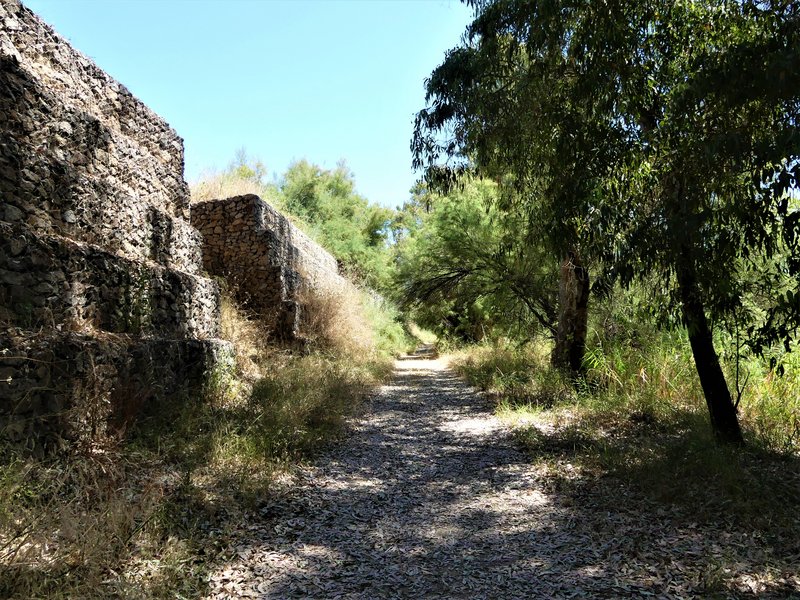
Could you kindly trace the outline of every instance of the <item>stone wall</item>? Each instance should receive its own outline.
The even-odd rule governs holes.
[[[24,222],[38,231],[63,235],[138,260],[149,260],[193,274],[200,265],[198,235],[188,224],[188,188],[183,178],[183,141],[168,124],[76,50],[15,0],[5,0],[0,5],[0,122],[3,136],[0,146],[0,191],[3,196],[4,222]]]
[[[32,331],[15,328],[0,329],[0,348],[10,351],[0,358],[0,433],[4,439],[23,446],[39,455],[66,448],[76,442],[91,443],[100,436],[122,434],[142,413],[157,414],[164,403],[175,403],[200,398],[199,387],[209,381],[209,367],[224,369],[230,360],[230,350],[226,344],[202,340],[153,338],[119,335],[99,336],[95,334],[49,330]]]
[[[96,246],[79,243],[64,237],[35,233],[22,224],[0,223],[0,279],[4,284],[0,291],[0,321],[31,329],[47,328],[57,323],[71,330],[95,330],[107,332],[178,338],[210,338],[219,334],[218,290],[213,281],[152,263],[137,261],[109,253]]]
[[[336,259],[296,227],[283,215],[262,199],[255,195],[246,195],[225,199],[205,201],[191,206],[191,223],[203,234],[203,253],[204,267],[209,273],[223,277],[231,284],[239,300],[273,324],[278,337],[293,339],[297,336],[302,311],[298,309],[298,293],[304,284],[312,288],[347,285],[346,280],[339,275]]]
[[[103,366],[99,388],[123,408],[124,396],[157,398],[152,389],[170,393],[185,383],[195,383],[227,346],[219,340],[219,288],[202,273],[200,234],[188,223],[189,191],[183,176],[183,142],[170,126],[16,0],[0,0],[0,321],[3,325],[0,352],[0,432],[30,432],[64,420],[53,419],[51,412],[70,413],[90,383],[82,366],[86,360]],[[143,377],[139,371],[145,363],[167,365]],[[59,367],[41,362],[50,350]]]

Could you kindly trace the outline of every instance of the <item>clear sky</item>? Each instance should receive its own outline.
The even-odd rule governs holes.
[[[265,163],[270,173],[280,175],[293,160],[304,158],[331,169],[343,158],[355,175],[357,190],[372,202],[394,207],[403,203],[417,175],[412,172],[409,147],[414,113],[424,107],[424,80],[443,59],[445,51],[456,46],[470,19],[470,10],[455,0],[221,0],[22,0],[31,9],[165,119],[185,138],[187,180],[196,180],[205,169],[226,167],[240,147]]]

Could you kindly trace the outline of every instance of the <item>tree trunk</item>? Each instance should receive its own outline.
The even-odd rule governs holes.
[[[588,315],[589,281],[588,270],[582,266],[577,252],[570,251],[561,266],[559,293],[559,312],[555,346],[550,361],[555,368],[568,369],[575,373],[580,373],[584,371],[583,361],[586,339]]]
[[[676,271],[681,298],[684,323],[687,328],[695,364],[710,415],[711,425],[715,435],[719,441],[736,445],[743,445],[743,440],[736,410],[713,344],[712,334],[705,313],[704,307],[697,288],[693,266],[680,265]]]

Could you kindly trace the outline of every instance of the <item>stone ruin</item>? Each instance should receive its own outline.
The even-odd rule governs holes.
[[[189,223],[189,190],[183,178],[183,141],[165,122],[16,0],[1,0],[0,11],[0,287],[0,436],[38,446],[37,451],[95,431],[111,422],[121,429],[143,409],[202,382],[209,372],[231,355],[229,343],[219,340],[219,288],[202,271],[200,235]]]
[[[312,288],[334,288],[347,285],[347,281],[339,275],[336,259],[290,222],[287,218],[258,196],[250,194],[221,200],[214,200],[193,204],[191,211],[191,222],[203,235],[203,264],[208,273],[222,277],[228,282],[238,301],[272,325],[272,330],[278,338],[288,341],[297,340],[302,310],[297,298],[304,284]]]
[[[111,421],[122,427],[142,409],[200,382],[230,354],[229,343],[219,340],[219,286],[202,273],[201,237],[189,222],[189,191],[183,176],[183,141],[164,121],[16,0],[1,0],[0,11],[0,324],[0,436],[43,446],[81,435]]]
[[[99,428],[122,430],[143,411],[157,411],[168,400],[185,398],[232,366],[231,344],[220,339],[220,293],[217,283],[205,274],[228,278],[239,300],[272,323],[278,338],[296,339],[300,315],[297,292],[305,285],[345,285],[333,258],[263,200],[251,195],[190,205],[188,187],[184,179],[183,141],[169,125],[16,0],[0,0],[0,437],[26,444],[39,454],[74,439],[91,439]]]

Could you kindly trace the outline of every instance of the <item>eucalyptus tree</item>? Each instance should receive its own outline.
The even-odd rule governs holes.
[[[513,172],[521,192],[529,190],[531,217],[548,222],[552,239],[601,259],[608,275],[626,284],[653,275],[662,282],[664,307],[680,317],[686,328],[714,431],[721,440],[740,444],[742,438],[735,406],[713,343],[712,325],[728,319],[748,328],[755,349],[779,340],[787,344],[797,327],[800,301],[796,292],[800,265],[798,213],[792,212],[790,200],[800,154],[799,10],[796,2],[653,0],[602,1],[592,0],[473,0],[476,15],[460,47],[452,50],[426,83],[428,107],[418,114],[412,147],[417,166],[427,166],[431,179],[445,180],[464,169]],[[788,290],[770,301],[762,320],[744,310],[746,295],[754,279],[792,278]],[[769,274],[753,273],[754,265],[768,266]]]

